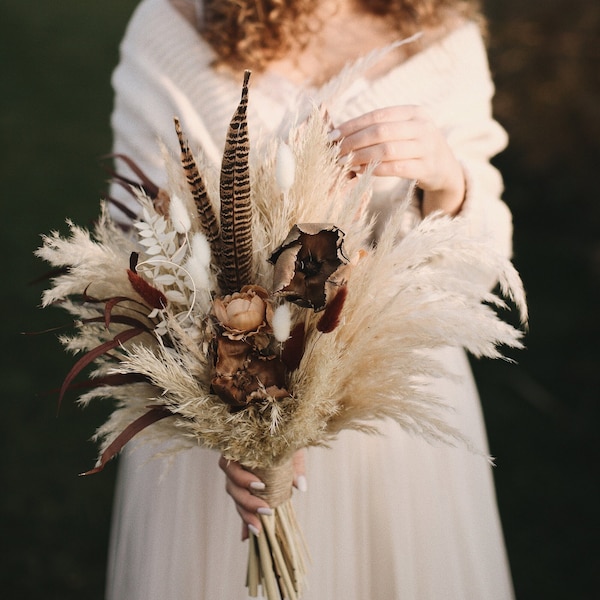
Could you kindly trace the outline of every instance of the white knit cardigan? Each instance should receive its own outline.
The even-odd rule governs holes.
[[[272,133],[290,121],[290,114],[301,115],[303,109],[315,102],[324,102],[335,124],[383,106],[414,104],[423,106],[442,130],[465,171],[468,191],[460,216],[469,222],[471,232],[492,242],[503,255],[511,256],[512,216],[501,198],[504,182],[489,160],[506,146],[507,134],[492,117],[491,101],[494,92],[485,49],[478,27],[472,23],[467,23],[382,76],[370,81],[355,69],[353,78],[342,77],[320,88],[302,89],[280,76],[266,73],[252,78],[249,113],[251,142],[265,132]],[[173,127],[173,116],[179,117],[193,148],[200,147],[216,167],[220,162],[228,122],[239,100],[241,81],[212,67],[214,52],[193,27],[167,0],[142,0],[131,19],[121,46],[121,60],[113,75],[115,101],[112,122],[114,133],[114,151],[131,156],[158,185],[165,181],[160,150],[161,142],[176,151],[177,143]],[[387,180],[376,196],[376,208],[384,219],[386,210],[405,193],[407,183]]]

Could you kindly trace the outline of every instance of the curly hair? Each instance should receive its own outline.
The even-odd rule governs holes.
[[[201,34],[216,51],[218,57],[218,64],[236,69],[249,66],[257,71],[264,70],[269,63],[284,56],[291,51],[302,50],[319,25],[313,15],[321,0],[194,0],[202,4],[203,17],[197,26]],[[457,19],[471,19],[483,24],[479,0],[358,0],[363,10],[374,15],[387,17],[395,26],[400,36],[408,36],[424,28],[443,28]]]

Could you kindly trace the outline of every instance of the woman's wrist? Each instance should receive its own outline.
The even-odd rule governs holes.
[[[424,217],[436,211],[440,211],[450,216],[456,216],[460,211],[464,202],[466,194],[466,184],[464,172],[461,165],[457,161],[457,169],[454,170],[452,180],[447,183],[444,187],[434,190],[423,190],[421,208],[422,216]]]

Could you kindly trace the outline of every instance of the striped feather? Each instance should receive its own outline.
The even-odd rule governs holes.
[[[216,215],[211,201],[208,195],[207,190],[192,153],[189,148],[189,144],[183,133],[179,120],[176,116],[174,119],[175,128],[178,138],[181,151],[181,163],[186,176],[186,179],[194,201],[197,208],[197,212],[202,230],[208,241],[214,254],[218,257],[218,247],[220,239],[219,227]]]
[[[245,71],[241,100],[231,121],[226,140],[221,170],[220,186],[221,206],[220,218],[221,226],[221,271],[219,277],[219,282],[224,293],[234,292],[251,283],[252,275],[252,210],[250,190],[249,141],[247,120],[248,86],[250,71]]]

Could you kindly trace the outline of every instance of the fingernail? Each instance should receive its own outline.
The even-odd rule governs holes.
[[[260,530],[253,525],[252,524],[248,524],[248,528],[251,533],[258,537],[260,534]]]
[[[249,487],[254,490],[260,491],[265,490],[265,486],[266,487],[264,483],[260,481],[254,481],[250,483]]]
[[[339,129],[334,129],[327,134],[327,138],[329,142],[334,142],[338,140],[341,136],[341,133]]]
[[[340,156],[337,161],[339,165],[343,166],[344,165],[349,161],[349,156],[347,153],[346,155]]]
[[[267,507],[261,507],[257,509],[257,513],[261,515],[270,516],[272,516],[273,512],[271,508]]]
[[[306,477],[303,475],[301,475],[296,478],[296,486],[298,490],[302,492],[306,492],[308,488],[307,481]]]

